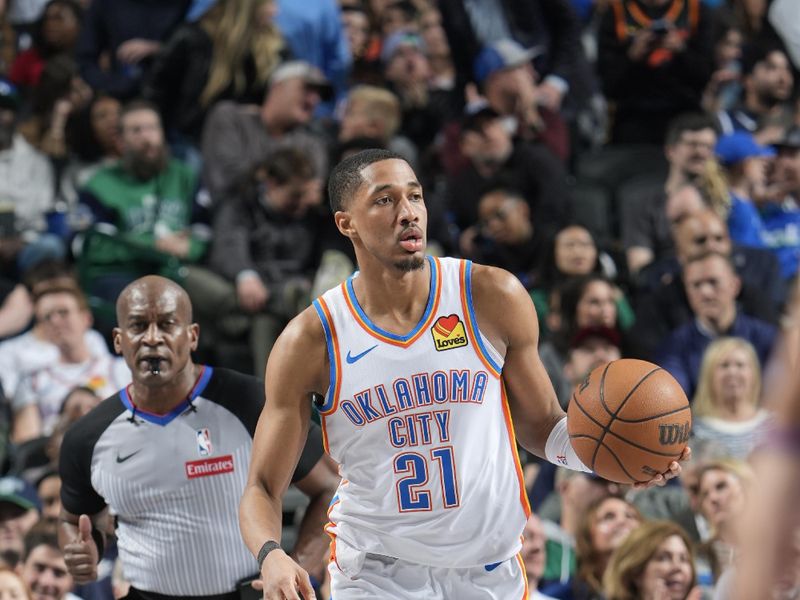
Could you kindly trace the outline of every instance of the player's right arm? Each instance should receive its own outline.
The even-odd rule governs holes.
[[[282,497],[289,485],[306,439],[311,410],[310,392],[324,393],[328,386],[327,349],[322,326],[313,308],[308,308],[291,322],[277,340],[271,352],[266,369],[266,401],[255,432],[248,482],[240,504],[240,527],[245,543],[255,557],[267,541],[281,542]],[[314,600],[315,596],[306,572],[278,547],[267,555],[261,569],[265,598],[277,598]]]

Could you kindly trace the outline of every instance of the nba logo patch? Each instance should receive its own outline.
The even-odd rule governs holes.
[[[446,317],[444,316],[438,318],[431,329],[436,351],[442,351],[465,346],[468,344],[463,324],[457,315],[452,314]]]
[[[196,435],[198,452],[200,456],[208,456],[213,453],[213,448],[209,431],[206,427],[205,429],[197,430]]]

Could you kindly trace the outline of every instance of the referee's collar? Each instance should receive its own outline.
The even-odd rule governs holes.
[[[120,390],[120,397],[123,404],[130,413],[132,417],[138,417],[144,420],[157,425],[165,426],[188,409],[193,408],[193,402],[206,388],[213,374],[213,367],[204,364],[194,386],[186,398],[168,413],[161,415],[149,412],[135,405],[131,398],[128,390],[130,385]]]

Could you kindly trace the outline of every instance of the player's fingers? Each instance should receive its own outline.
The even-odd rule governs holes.
[[[262,591],[264,588],[263,580],[259,579],[256,579],[251,582],[251,585],[254,589],[258,591]]]
[[[683,451],[679,459],[679,461],[683,462],[687,461],[691,459],[692,452],[690,447],[686,446]]]
[[[313,587],[310,582],[310,579],[307,573],[304,572],[299,575],[298,580],[298,588],[301,596],[303,600],[316,600],[316,595],[314,591]]]

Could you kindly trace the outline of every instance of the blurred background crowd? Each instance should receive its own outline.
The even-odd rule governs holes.
[[[131,379],[109,348],[115,298],[128,283],[147,272],[171,277],[188,290],[201,331],[200,359],[260,375],[273,342],[288,320],[356,269],[350,245],[334,228],[324,189],[330,167],[352,152],[375,147],[392,149],[413,165],[426,192],[429,251],[507,268],[528,288],[539,314],[542,358],[564,408],[574,385],[599,364],[622,357],[650,359],[674,374],[693,404],[692,460],[677,484],[643,492],[523,457],[534,515],[526,528],[524,553],[531,585],[553,598],[662,599],[729,597],[738,562],[753,552],[739,530],[755,481],[748,458],[775,420],[776,390],[795,364],[800,336],[800,110],[800,1],[780,0],[0,0],[0,472],[0,589],[16,586],[37,598],[106,598],[124,593],[111,546],[97,585],[74,590],[53,537],[60,483],[54,469],[61,437],[70,424]],[[800,589],[800,542],[785,550],[786,579],[762,598],[796,598]]]

